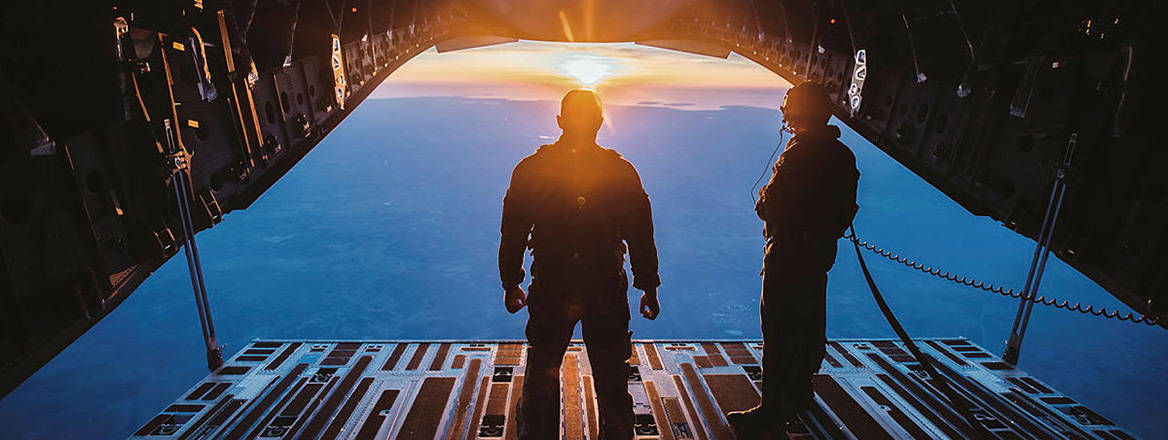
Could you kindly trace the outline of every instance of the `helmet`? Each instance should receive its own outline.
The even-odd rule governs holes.
[[[831,114],[830,99],[826,88],[816,82],[806,81],[788,90],[780,109],[783,115],[783,120],[797,124],[807,125],[816,124],[826,124]]]

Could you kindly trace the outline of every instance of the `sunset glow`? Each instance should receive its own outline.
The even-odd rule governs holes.
[[[596,90],[608,104],[658,105],[689,109],[714,108],[724,105],[750,105],[777,108],[783,90],[790,86],[775,74],[737,54],[724,59],[641,46],[632,43],[594,44],[521,41],[516,43],[444,53],[439,53],[432,49],[414,58],[392,74],[376,91],[372,97],[438,96],[489,97],[530,100],[558,100],[567,90],[584,87]]]

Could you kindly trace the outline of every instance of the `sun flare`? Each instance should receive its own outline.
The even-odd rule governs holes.
[[[583,85],[591,87],[595,85],[601,80],[613,74],[614,68],[612,61],[606,58],[590,55],[575,55],[561,63],[558,67],[563,73],[575,79]]]

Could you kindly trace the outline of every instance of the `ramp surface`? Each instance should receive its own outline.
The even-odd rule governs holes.
[[[172,439],[246,438],[251,439],[517,439],[515,410],[524,375],[525,345],[515,341],[266,341],[255,341],[228,360],[225,366],[199,383],[135,432],[131,438]],[[832,340],[819,374],[815,375],[815,403],[789,435],[793,439],[901,439],[974,438],[973,431],[944,398],[898,340]],[[633,398],[637,438],[671,440],[733,438],[723,413],[752,407],[759,402],[761,341],[634,341],[628,385]],[[971,406],[979,424],[999,439],[1130,439],[1134,436],[1081,404],[964,339],[926,339],[918,343]],[[597,430],[596,398],[586,350],[575,340],[566,354],[562,370],[562,438],[595,438]]]

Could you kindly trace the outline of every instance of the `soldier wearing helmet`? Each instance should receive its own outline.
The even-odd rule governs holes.
[[[809,407],[812,397],[812,375],[817,372],[825,354],[826,294],[827,273],[834,263],[837,243],[857,211],[856,194],[859,175],[853,153],[839,141],[840,128],[827,124],[831,115],[830,97],[820,84],[805,82],[788,90],[781,108],[785,130],[795,133],[774,166],[771,178],[761,191],[754,210],[765,223],[764,235],[766,239],[760,312],[764,342],[763,357],[763,396],[760,405],[750,410],[727,414],[739,439],[758,438],[765,433],[783,433],[784,424]]]

